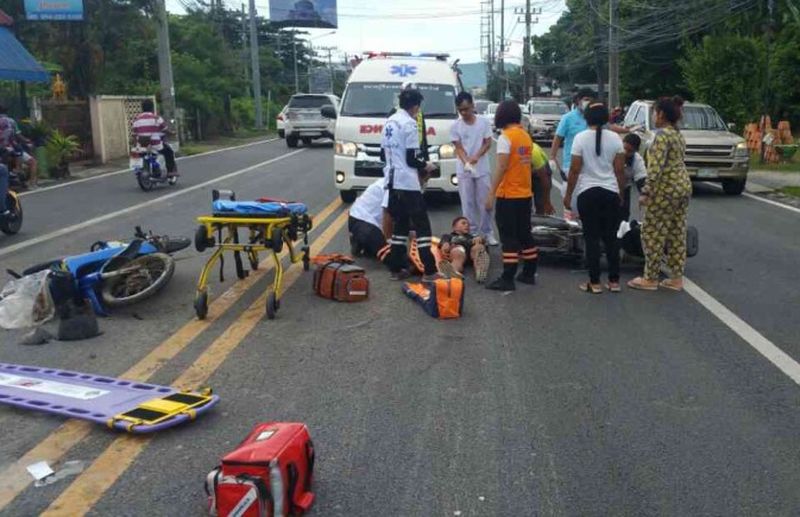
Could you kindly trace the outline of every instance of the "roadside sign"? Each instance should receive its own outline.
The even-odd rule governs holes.
[[[24,0],[25,10],[27,20],[38,21],[83,21],[83,0]]]

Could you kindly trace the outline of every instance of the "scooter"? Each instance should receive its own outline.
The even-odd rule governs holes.
[[[531,220],[532,228],[532,236],[541,256],[548,256],[559,259],[578,261],[583,261],[585,256],[585,244],[582,227],[580,222],[552,216],[544,216],[534,215]],[[642,248],[640,226],[639,221],[631,220],[624,228],[628,230],[619,238],[620,250],[624,258],[629,257],[640,262],[644,257],[644,252]],[[699,251],[699,234],[696,227],[687,226],[687,257],[694,257]]]
[[[49,269],[67,272],[72,275],[75,292],[82,298],[90,300],[93,311],[99,316],[108,316],[107,308],[115,308],[130,305],[152,297],[168,283],[174,273],[175,260],[170,254],[186,248],[192,243],[189,238],[173,238],[144,233],[137,225],[134,239],[129,242],[111,241],[96,241],[90,248],[90,253],[65,257],[38,264],[23,271],[21,275],[9,270],[9,274],[17,278]]]
[[[157,185],[161,184],[176,185],[178,178],[177,176],[168,176],[166,170],[166,163],[164,157],[151,145],[149,137],[138,139],[136,147],[132,148],[130,154],[129,166],[133,171],[136,176],[138,184],[143,191],[150,191]]]
[[[6,195],[6,206],[9,213],[5,215],[0,215],[0,231],[8,235],[13,235],[18,233],[22,227],[23,217],[23,211],[21,202],[17,193],[11,190],[9,190]]]

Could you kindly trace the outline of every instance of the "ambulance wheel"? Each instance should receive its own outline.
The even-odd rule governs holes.
[[[195,249],[199,252],[204,252],[208,248],[214,245],[214,239],[208,236],[207,230],[205,225],[199,225],[195,231],[194,240]]]
[[[279,302],[274,291],[270,291],[267,297],[266,304],[266,312],[267,318],[271,320],[274,319],[279,308]]]
[[[354,190],[341,190],[340,193],[341,200],[345,203],[352,203],[356,200],[357,196],[357,192]]]
[[[196,314],[199,320],[203,320],[206,318],[208,310],[208,305],[207,292],[203,292],[198,294],[197,294],[194,302],[194,306]]]
[[[279,228],[273,228],[271,233],[270,244],[271,249],[276,253],[280,253],[283,248],[283,239],[282,230]]]

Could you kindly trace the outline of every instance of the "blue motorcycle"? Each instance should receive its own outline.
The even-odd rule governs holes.
[[[92,244],[89,253],[65,257],[42,263],[27,269],[21,275],[9,270],[10,274],[17,278],[48,269],[70,273],[74,283],[74,291],[81,298],[89,300],[96,315],[108,316],[107,308],[113,308],[127,306],[149,298],[162,289],[169,281],[174,273],[175,260],[170,254],[187,247],[192,243],[188,238],[172,238],[145,233],[137,225],[134,239],[129,242],[111,241],[99,241]]]
[[[145,137],[137,141],[137,146],[131,149],[129,164],[137,179],[137,182],[143,191],[151,191],[156,185],[166,183],[169,185],[176,185],[178,176],[168,176],[166,170],[166,164],[164,158],[150,143],[149,137]]]

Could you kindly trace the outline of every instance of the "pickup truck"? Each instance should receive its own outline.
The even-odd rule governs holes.
[[[709,105],[697,103],[685,103],[683,109],[684,114],[679,126],[686,142],[685,164],[692,181],[716,182],[721,184],[725,193],[729,195],[740,195],[744,190],[749,170],[749,152],[745,141],[742,137],[731,132],[715,109]],[[641,151],[647,160],[646,150],[655,136],[653,101],[639,100],[632,103],[625,118],[624,125],[632,129],[643,138]]]

